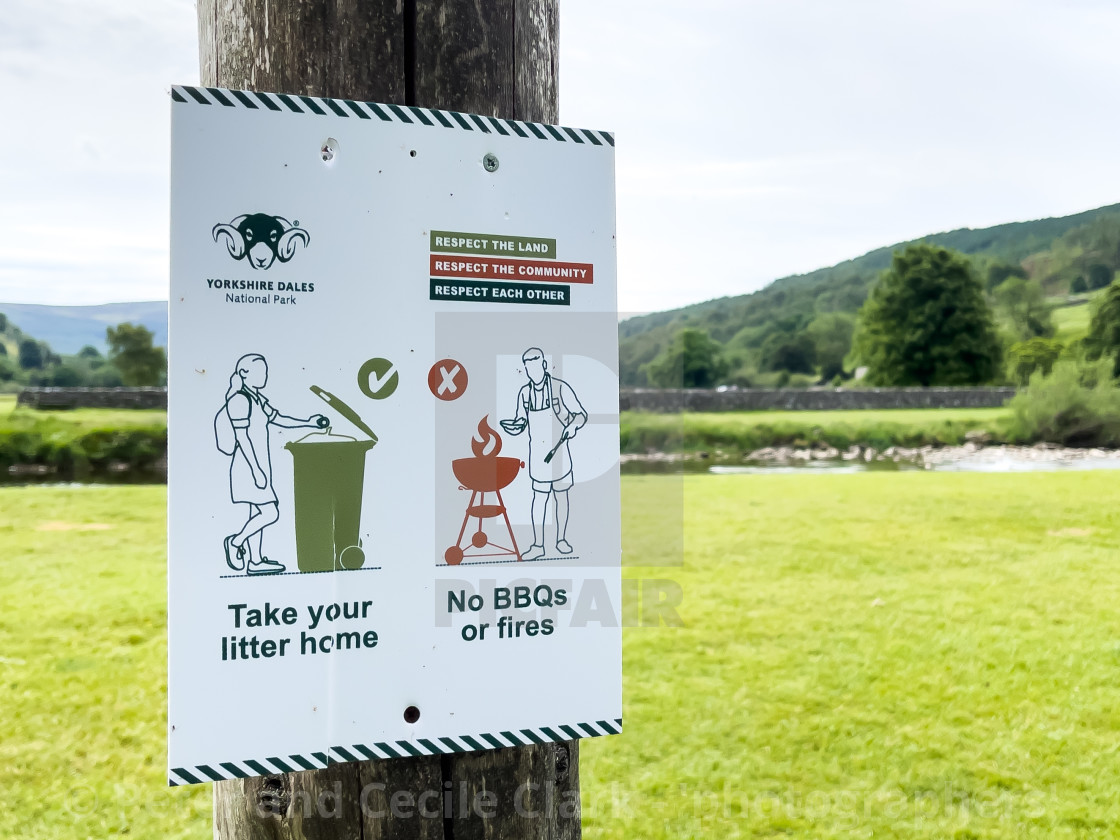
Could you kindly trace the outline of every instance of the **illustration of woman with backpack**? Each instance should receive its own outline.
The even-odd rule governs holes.
[[[273,487],[269,442],[270,426],[285,428],[324,428],[328,421],[324,415],[314,415],[306,419],[293,418],[279,413],[261,392],[268,380],[268,365],[261,354],[246,354],[237,361],[222,407],[215,418],[215,434],[219,451],[231,456],[230,489],[232,502],[249,505],[249,514],[243,528],[224,539],[225,560],[231,569],[252,575],[275,574],[285,571],[284,565],[265,557],[262,550],[262,531],[279,519],[277,496]]]

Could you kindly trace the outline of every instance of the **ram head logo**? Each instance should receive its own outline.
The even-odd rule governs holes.
[[[216,224],[212,232],[215,243],[224,239],[229,255],[236,260],[248,259],[251,268],[264,270],[270,268],[276,260],[287,263],[294,256],[297,243],[307,247],[309,243],[309,235],[307,231],[281,217],[260,213],[237,216],[229,224]]]

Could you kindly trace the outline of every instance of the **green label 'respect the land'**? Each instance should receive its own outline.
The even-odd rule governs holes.
[[[432,230],[430,236],[431,252],[474,254],[497,256],[508,255],[556,259],[556,239],[519,236],[505,236],[480,233],[472,233]]]

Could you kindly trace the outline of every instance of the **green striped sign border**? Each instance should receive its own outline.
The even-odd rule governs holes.
[[[171,89],[171,99],[177,103],[307,114],[311,115],[418,125],[499,135],[593,146],[614,146],[614,136],[609,132],[549,125],[434,109],[287,94],[174,85]]]
[[[168,775],[168,786],[176,786],[276,774],[322,769],[331,765],[348,762],[469,752],[572,740],[621,733],[622,718],[606,720],[464,736],[415,739],[331,747],[328,751],[301,755],[276,756],[185,768],[171,768]]]

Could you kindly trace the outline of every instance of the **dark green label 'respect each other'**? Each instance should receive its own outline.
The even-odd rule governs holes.
[[[454,253],[499,256],[556,259],[556,240],[536,237],[514,236],[432,230],[430,234],[431,251],[439,253]]]
[[[571,306],[571,289],[569,285],[552,283],[538,284],[518,282],[470,281],[457,278],[430,278],[430,301],[460,301],[480,303],[533,304]]]

